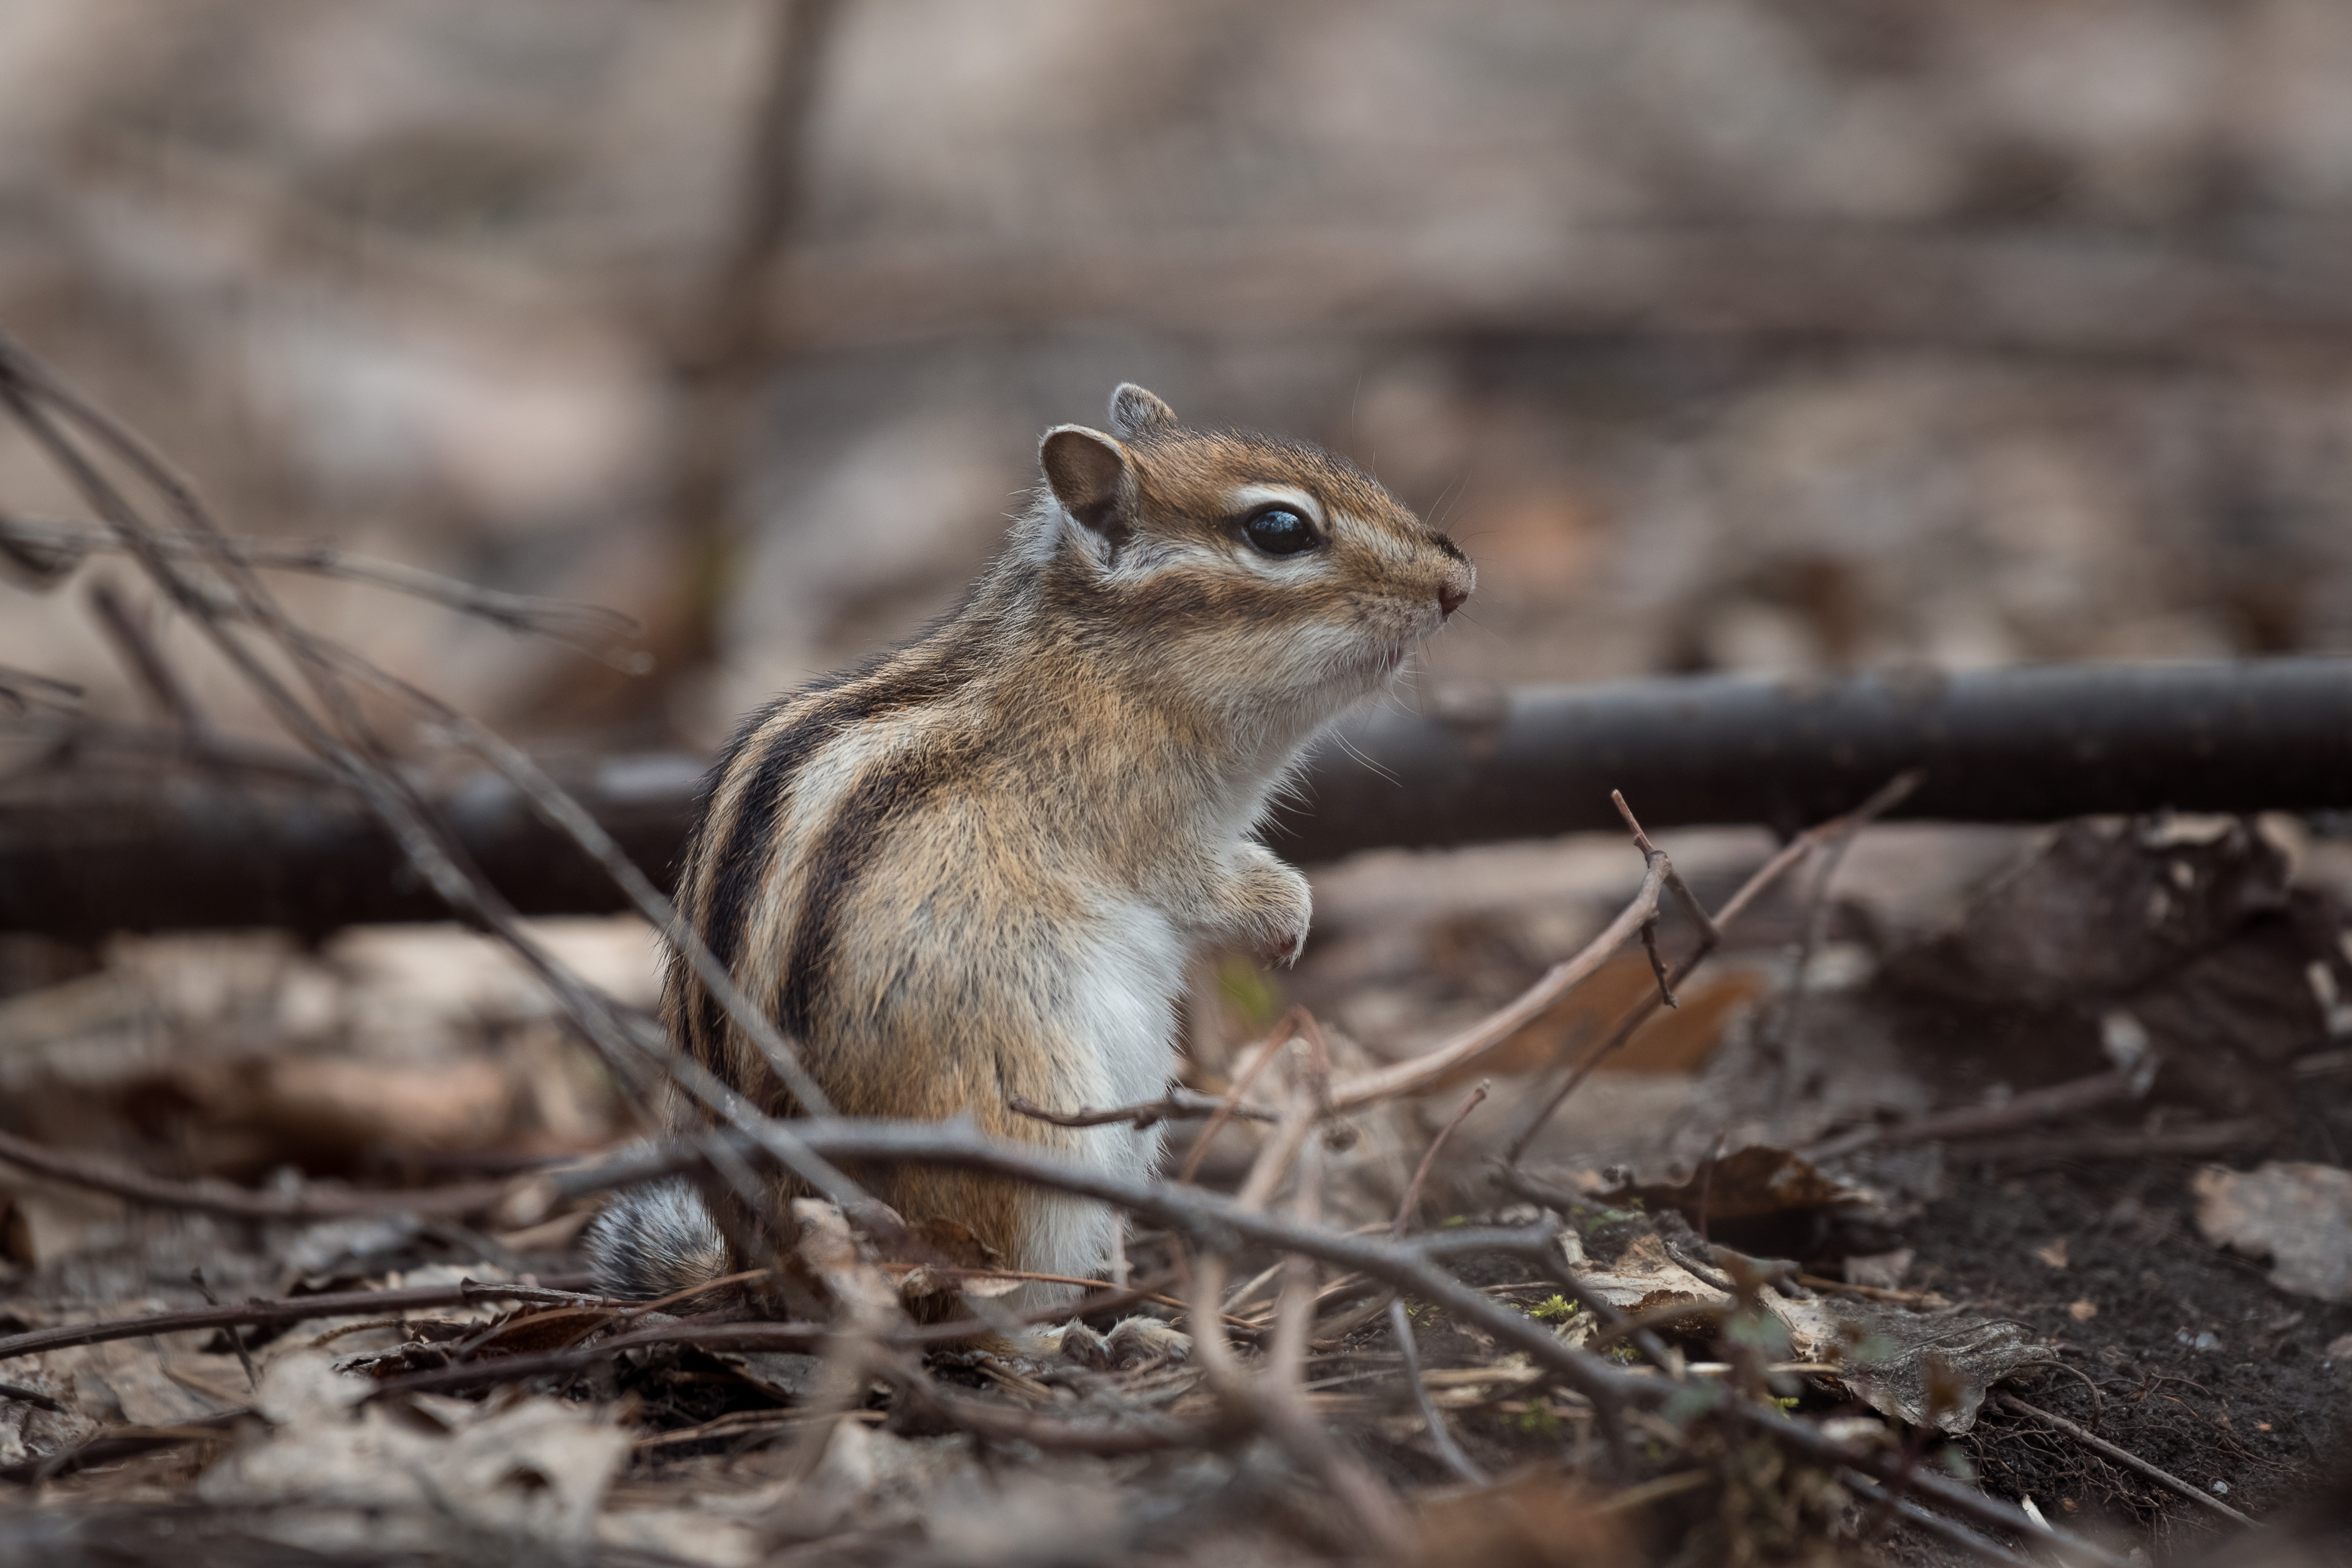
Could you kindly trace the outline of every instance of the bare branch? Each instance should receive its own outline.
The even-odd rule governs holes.
[[[2011,1395],[2001,1392],[1995,1396],[2002,1407],[2071,1437],[2095,1453],[2242,1526],[2252,1527],[2255,1521],[2247,1515],[2220,1501],[2216,1497],[2067,1419],[2028,1404]]]
[[[1655,1406],[1679,1385],[1651,1374],[1629,1369],[1560,1342],[1548,1328],[1454,1277],[1436,1263],[1445,1257],[1487,1254],[1525,1258],[1580,1291],[1559,1260],[1555,1226],[1444,1231],[1403,1241],[1342,1233],[1246,1207],[1239,1200],[1193,1187],[1132,1178],[1077,1163],[1038,1148],[987,1137],[968,1122],[898,1123],[813,1119],[794,1124],[802,1143],[826,1158],[849,1162],[903,1160],[1007,1177],[1116,1205],[1194,1241],[1213,1255],[1197,1272],[1206,1280],[1218,1255],[1247,1244],[1301,1253],[1365,1274],[1434,1305],[1518,1352],[1606,1411],[1620,1405]],[[1905,1471],[1901,1457],[1860,1448],[1774,1408],[1726,1397],[1716,1408],[1774,1442],[1817,1462],[1889,1480]],[[638,1150],[593,1167],[561,1174],[571,1190],[641,1181],[690,1166],[701,1155],[690,1146],[675,1145]],[[1904,1485],[1953,1512],[1999,1529],[2023,1531],[2036,1528],[2015,1507],[1939,1478],[1908,1473]],[[1196,1289],[1192,1307],[1196,1352],[1213,1340],[1219,1297]],[[2055,1540],[2087,1563],[2124,1568],[2122,1558],[2069,1533],[2056,1532]],[[1269,1145],[1297,1149],[1315,1118],[1286,1116]],[[1602,1302],[1593,1308],[1604,1322],[1622,1317]]]
[[[1391,1296],[1388,1308],[1391,1329],[1403,1360],[1403,1372],[1426,1430],[1443,1460],[1455,1474],[1472,1485],[1485,1486],[1490,1479],[1461,1448],[1443,1414],[1435,1405],[1423,1381],[1417,1339],[1402,1296]],[[1430,1143],[1402,1194],[1391,1231],[1391,1239],[1402,1239],[1419,1202],[1424,1183],[1444,1145],[1488,1094],[1489,1082],[1483,1081],[1473,1089],[1453,1116]]]
[[[1264,1040],[1229,1087],[1217,1110],[1193,1142],[1179,1173],[1179,1182],[1192,1182],[1216,1134],[1237,1113],[1242,1099],[1284,1045],[1297,1033],[1307,1015],[1306,1009],[1295,1007],[1287,1010]]]
[[[1809,1158],[1831,1158],[1864,1148],[1969,1137],[2011,1131],[2042,1120],[2075,1113],[2134,1096],[2135,1075],[2123,1070],[2112,1070],[2018,1093],[1997,1104],[1962,1106],[1892,1124],[1862,1127],[1826,1138],[1804,1151]]]
[[[1204,1119],[1223,1113],[1237,1118],[1271,1124],[1279,1120],[1274,1113],[1236,1105],[1228,1111],[1226,1100],[1213,1098],[1179,1087],[1159,1099],[1100,1111],[1086,1109],[1066,1113],[1048,1110],[1017,1094],[1007,1099],[1008,1108],[1020,1115],[1063,1127],[1080,1128],[1125,1124],[1141,1131],[1163,1122]]]
[[[1915,771],[1892,779],[1855,810],[1821,824],[1799,835],[1757,871],[1711,918],[1703,916],[1700,944],[1672,970],[1670,983],[1678,986],[1710,955],[1720,939],[1721,932],[1781,876],[1823,844],[1848,837],[1905,800],[1920,783],[1925,776]],[[1505,1166],[1515,1166],[1541,1129],[1569,1096],[1607,1057],[1628,1041],[1655,1011],[1662,998],[1654,994],[1633,1005],[1604,1039],[1572,1067],[1506,1151]],[[1621,812],[1638,836],[1640,830],[1628,810]],[[1654,876],[1661,855],[1650,862]],[[1654,892],[1650,904],[1654,915]]]
[[[5,1133],[0,1133],[0,1161],[62,1182],[117,1196],[146,1206],[263,1222],[300,1222],[401,1213],[457,1217],[491,1211],[515,1190],[510,1182],[488,1182],[434,1189],[365,1191],[257,1191],[215,1183],[182,1183],[115,1169],[101,1163],[61,1153]]]
[[[1332,1111],[1343,1113],[1424,1089],[1474,1064],[1549,1009],[1602,967],[1611,956],[1656,915],[1665,861],[1662,855],[1651,860],[1635,899],[1580,952],[1553,967],[1518,998],[1423,1054],[1344,1081],[1333,1088]]]
[[[171,559],[196,561],[232,560],[246,566],[364,583],[441,605],[520,633],[543,637],[635,674],[646,672],[646,657],[622,647],[639,632],[636,622],[619,612],[582,602],[504,592],[396,563],[359,555],[328,544],[213,537],[179,531],[163,531],[153,540],[154,548]],[[127,548],[119,538],[104,530],[0,516],[0,547],[53,552],[56,558],[79,559],[94,551],[124,551]]]
[[[222,1307],[147,1315],[29,1331],[0,1338],[0,1360],[116,1340],[236,1326],[277,1327],[338,1316],[390,1316],[415,1310],[462,1306],[483,1301],[512,1301],[628,1307],[638,1303],[606,1301],[604,1298],[580,1294],[563,1287],[588,1283],[584,1275],[558,1277],[535,1284],[499,1284],[465,1281],[457,1285],[328,1293],[285,1299],[257,1299]]]
[[[134,614],[110,584],[101,580],[91,586],[88,599],[101,628],[134,679],[156,707],[185,734],[199,734],[205,727],[195,704],[155,645],[151,631],[141,617]]]

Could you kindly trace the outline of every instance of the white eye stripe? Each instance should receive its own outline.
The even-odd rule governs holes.
[[[1325,526],[1324,513],[1315,499],[1305,491],[1288,486],[1255,485],[1237,487],[1228,497],[1228,507],[1236,515],[1250,512],[1270,505],[1282,505],[1296,510],[1319,528]]]

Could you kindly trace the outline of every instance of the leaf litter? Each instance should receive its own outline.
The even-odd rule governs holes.
[[[2179,1554],[2217,1535],[2211,1516],[2000,1403],[2017,1392],[2260,1518],[2323,1489],[2345,1442],[2340,1183],[2352,1109],[2336,999],[2352,990],[2330,883],[2274,823],[2084,822],[2010,841],[2015,864],[1988,878],[1980,830],[1957,856],[1927,829],[1876,830],[1818,924],[1792,893],[1765,901],[1682,999],[1588,1083],[1498,1186],[1497,1157],[1553,1073],[1650,982],[1637,953],[1537,1020],[1433,1166],[1417,1213],[1427,1229],[1561,1215],[1562,1263],[1680,1358],[1690,1394],[1748,1382],[1795,1410],[2123,1545]],[[1291,1561],[1360,1553],[1331,1497],[1266,1442],[1075,1447],[1017,1422],[1050,1416],[1057,1432],[1213,1432],[1218,1399],[1181,1348],[1106,1354],[1133,1303],[1027,1345],[877,1349],[948,1301],[1000,1316],[1019,1284],[941,1235],[897,1258],[821,1205],[801,1212],[814,1311],[867,1326],[866,1354],[821,1334],[763,1343],[746,1312],[604,1302],[578,1292],[578,1206],[505,1230],[396,1215],[262,1227],[158,1211],[8,1171],[6,1331],[194,1306],[196,1267],[219,1298],[504,1281],[558,1286],[551,1297],[113,1340],[0,1361],[0,1552],[47,1562],[247,1562]],[[373,931],[349,939],[370,961],[323,965],[263,939],[120,943],[93,972],[0,1001],[11,1085],[68,1141],[163,1173],[332,1190],[544,1168],[627,1134],[628,1105],[553,1032],[531,991],[433,957],[442,933]],[[1424,1388],[1486,1486],[1448,1477],[1398,1380],[1382,1290],[1323,1270],[1303,1370],[1314,1416],[1405,1499],[1428,1550],[1529,1563],[1954,1562],[1950,1547],[1852,1480],[1671,1419],[1614,1460],[1591,1408],[1476,1327],[1408,1298]],[[1444,857],[1368,856],[1330,878],[1329,941],[1288,978],[1289,997],[1327,1011],[1335,1069],[1373,1069],[1498,1001],[1585,936],[1626,890],[1623,873],[1570,845],[1504,902],[1482,904]],[[328,1142],[248,1116],[231,1137],[196,1128],[211,1074],[276,1083],[303,1057],[443,1075],[469,1112],[434,1118],[397,1094],[354,1094]],[[1449,1091],[1364,1112],[1328,1158],[1327,1219],[1385,1223],[1456,1094]],[[1210,988],[1189,1026],[1192,1086],[1223,1093],[1276,1000],[1244,988]],[[1601,1344],[1601,1322],[1510,1257],[1465,1260],[1463,1275],[1572,1343]],[[1244,1257],[1224,1306],[1247,1355],[1261,1355],[1278,1290]],[[1755,862],[1750,839],[1718,833],[1677,851],[1704,894]],[[1175,1248],[1150,1231],[1130,1235],[1127,1265],[1147,1295],[1183,1296]],[[1205,1151],[1204,1180],[1236,1182],[1269,1134],[1237,1119]],[[635,986],[646,939],[616,921],[591,970]],[[887,1363],[912,1354],[940,1393],[917,1398]],[[175,976],[223,961],[251,981],[207,989]],[[1799,972],[1801,1025],[1772,1038]],[[398,975],[398,1025],[373,1000]],[[1278,1115],[1271,1082],[1245,1099]]]

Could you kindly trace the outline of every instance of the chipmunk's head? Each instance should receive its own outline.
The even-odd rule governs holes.
[[[1110,401],[1110,433],[1068,424],[1046,433],[1039,453],[1052,499],[1033,542],[1043,555],[1048,599],[1092,613],[1122,649],[1188,685],[1292,710],[1314,722],[1387,682],[1419,642],[1438,629],[1472,592],[1475,573],[1462,551],[1349,462],[1305,444],[1184,428],[1166,403],[1140,387],[1123,383]]]

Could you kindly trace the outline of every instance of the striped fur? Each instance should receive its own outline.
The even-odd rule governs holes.
[[[1346,462],[1296,443],[1184,430],[1150,393],[1122,386],[1112,403],[1113,435],[1069,426],[1049,433],[1041,450],[1048,484],[961,610],[885,658],[776,701],[750,717],[714,767],[679,875],[677,904],[746,991],[794,1037],[814,1076],[845,1114],[931,1119],[968,1114],[990,1133],[1054,1145],[1137,1175],[1156,1162],[1160,1135],[1126,1127],[1062,1130],[1011,1113],[1013,1096],[1055,1107],[1104,1106],[1154,1098],[1171,1077],[1175,1002],[1190,957],[1206,945],[1294,957],[1310,913],[1305,880],[1248,837],[1272,793],[1319,726],[1375,688],[1472,587],[1462,553]],[[1103,1264],[1112,1219],[1097,1207],[951,1172],[878,1168],[858,1173],[908,1219],[955,1218],[1021,1269],[1086,1276]],[[681,963],[669,973],[664,1008],[676,1040],[719,1076],[772,1112],[793,1111],[751,1043]],[[1244,541],[1243,519],[1268,503],[1309,514],[1325,543],[1303,555],[1272,558]],[[626,1264],[656,1247],[615,1239],[602,1226],[604,1255]],[[680,1268],[636,1265],[645,1287],[676,1284]],[[677,1225],[710,1268],[706,1230]]]

